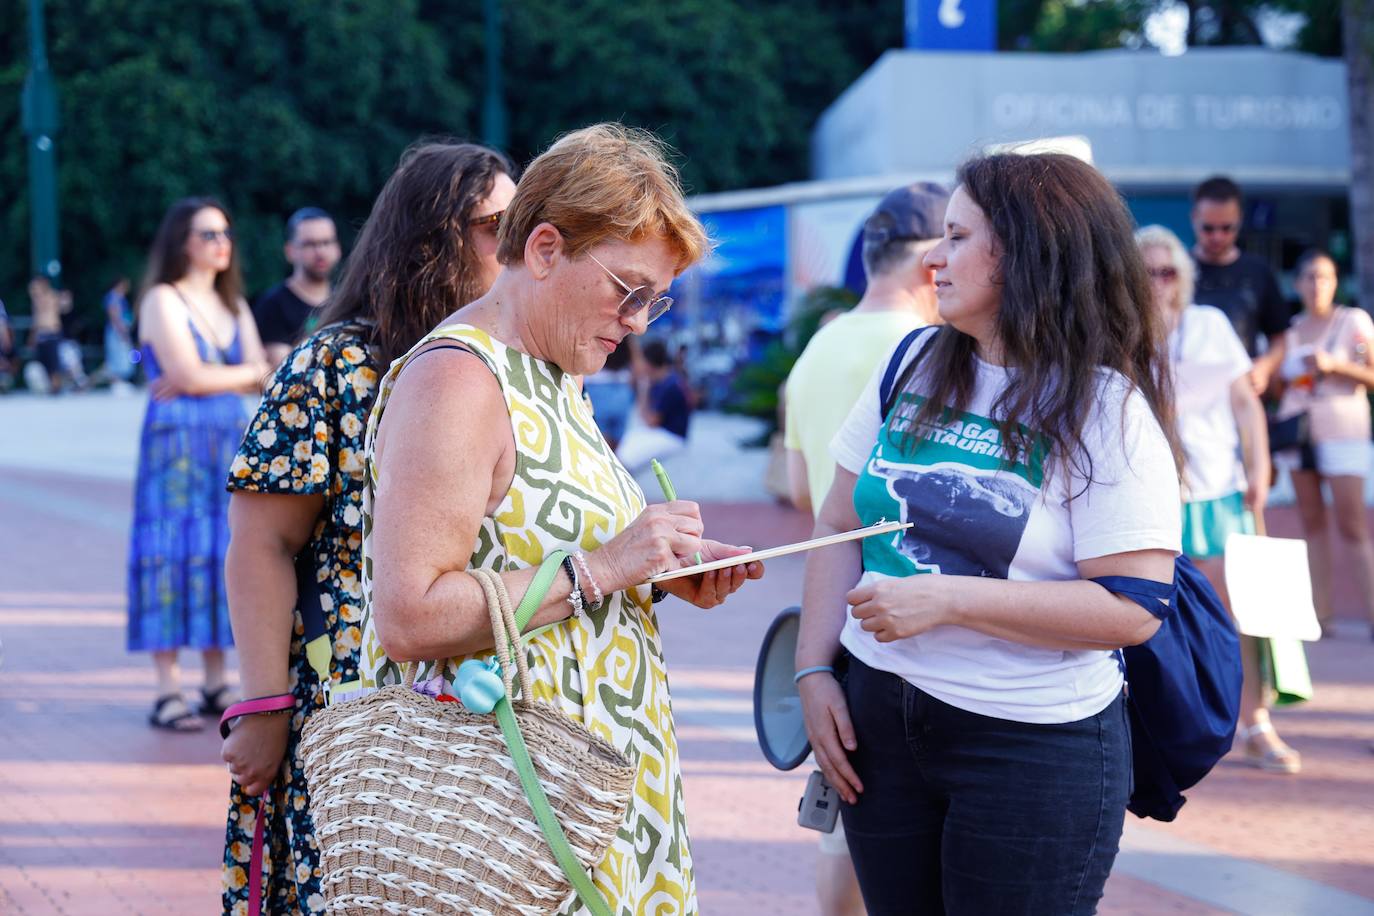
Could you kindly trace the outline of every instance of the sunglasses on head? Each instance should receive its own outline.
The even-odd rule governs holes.
[[[658,295],[648,286],[631,287],[590,253],[586,255],[607,273],[626,293],[619,306],[619,314],[623,317],[629,317],[647,308],[647,323],[651,323],[668,311],[674,300],[667,295]]]
[[[234,235],[233,230],[228,228],[221,230],[208,229],[194,231],[194,236],[204,243],[212,243],[222,238],[227,242],[232,242]]]

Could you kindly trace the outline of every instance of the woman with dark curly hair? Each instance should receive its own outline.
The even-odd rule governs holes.
[[[307,788],[294,753],[307,717],[325,706],[326,690],[358,679],[361,611],[360,568],[363,439],[379,378],[391,363],[452,311],[486,292],[501,268],[495,257],[499,220],[513,193],[515,168],[503,154],[474,144],[423,143],[408,150],[377,199],[344,270],[338,289],[324,307],[320,329],[295,348],[279,367],[233,461],[229,476],[231,541],[227,561],[229,602],[246,696],[278,700],[284,714],[249,714],[237,719],[222,746],[233,780],[226,841],[223,901],[225,913],[250,911],[257,882],[262,913],[321,913],[319,852],[310,818]],[[314,606],[326,625],[318,653],[307,652],[305,604]],[[268,862],[254,855],[252,837],[261,820]]]
[[[797,664],[807,730],[819,764],[842,798],[846,834],[869,914],[962,913],[1093,913],[1117,851],[1131,782],[1131,752],[1120,668],[1112,650],[1147,640],[1159,626],[1155,615],[1091,580],[1118,575],[1172,584],[1180,542],[1180,486],[1162,327],[1124,202],[1098,171],[1070,156],[998,154],[963,164],[946,212],[944,237],[927,256],[945,326],[917,335],[896,359],[894,396],[882,399],[882,365],[832,443],[837,473],[818,518],[816,534],[829,534],[887,518],[914,523],[904,534],[829,547],[808,556]],[[841,646],[850,654],[847,683],[833,676]]]

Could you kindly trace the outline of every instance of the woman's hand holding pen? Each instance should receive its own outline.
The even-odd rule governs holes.
[[[877,642],[889,642],[918,635],[936,627],[955,623],[959,605],[958,583],[965,577],[937,575],[913,575],[901,578],[880,579],[854,587],[846,596],[851,615],[858,620],[863,629],[873,633]]]
[[[587,559],[597,583],[606,594],[640,585],[654,574],[681,567],[683,558],[688,558],[702,549],[703,525],[697,503],[678,499],[669,503],[651,505],[613,539],[600,548],[587,554]]]
[[[631,524],[607,544],[586,556],[598,585],[606,594],[643,584],[651,575],[680,568],[699,553],[705,562],[749,553],[750,548],[733,546],[702,538],[703,526],[698,505],[690,501],[677,500],[650,506]],[[761,578],[764,570],[762,563],[754,562],[664,582],[663,590],[701,608],[716,607],[749,579]]]

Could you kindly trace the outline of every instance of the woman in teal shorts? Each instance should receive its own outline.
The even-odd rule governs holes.
[[[1226,315],[1214,307],[1192,304],[1194,272],[1193,261],[1176,235],[1162,226],[1148,226],[1136,234],[1147,267],[1156,305],[1165,316],[1170,362],[1174,370],[1178,431],[1185,455],[1182,549],[1225,597],[1223,559],[1226,540],[1233,533],[1255,534],[1255,516],[1262,517],[1271,478],[1265,412],[1249,380],[1252,363]],[[1271,641],[1242,638],[1245,679],[1237,738],[1243,742],[1246,762],[1268,772],[1297,773],[1301,767],[1300,755],[1277,737],[1269,718],[1265,679],[1261,674],[1261,650]],[[1263,652],[1272,667],[1273,652]],[[1305,667],[1300,651],[1294,660]]]

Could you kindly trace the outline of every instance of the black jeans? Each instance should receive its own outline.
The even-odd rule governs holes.
[[[1120,696],[1099,714],[1073,723],[1042,725],[998,719],[958,709],[934,698],[895,675],[879,671],[851,659],[846,691],[859,748],[849,756],[865,789],[854,806],[841,806],[848,843],[869,916],[910,916],[916,914],[1063,916],[1094,913],[1118,849],[1131,780],[1130,736],[1123,700]]]

